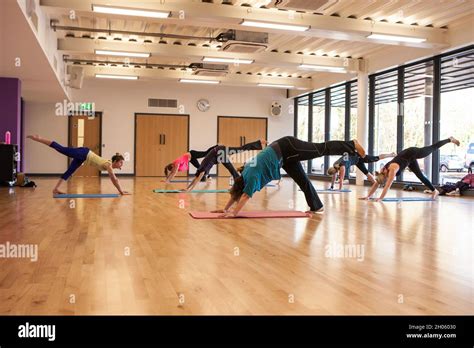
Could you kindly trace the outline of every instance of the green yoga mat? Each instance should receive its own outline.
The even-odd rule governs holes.
[[[156,193],[227,193],[230,191],[228,190],[193,190],[189,192],[185,192],[178,190],[172,190],[160,189],[156,189],[152,191]]]

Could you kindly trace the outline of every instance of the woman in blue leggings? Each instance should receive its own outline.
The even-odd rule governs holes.
[[[28,138],[51,147],[60,153],[72,159],[72,161],[66,172],[63,174],[53,190],[53,194],[65,194],[59,190],[59,188],[63,182],[67,181],[72,174],[84,163],[95,167],[100,171],[107,171],[112,182],[121,195],[129,194],[127,192],[122,190],[119,182],[112,169],[121,169],[124,161],[124,157],[118,153],[112,157],[112,160],[108,160],[101,157],[96,154],[87,147],[79,147],[75,148],[71,147],[65,147],[57,143],[57,142],[42,138],[37,135],[29,135]]]

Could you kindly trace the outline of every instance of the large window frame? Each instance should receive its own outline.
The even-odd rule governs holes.
[[[369,75],[368,106],[368,152],[373,154],[374,148],[375,95],[375,77],[395,71],[398,75],[397,100],[398,105],[397,114],[397,128],[396,133],[397,145],[397,152],[404,148],[404,108],[405,86],[405,70],[410,67],[424,63],[429,63],[433,64],[433,79],[432,116],[432,142],[434,143],[440,140],[440,123],[441,77],[441,60],[445,57],[451,56],[455,54],[474,49],[474,44],[438,55],[409,63]],[[344,84],[346,89],[345,114],[345,130],[344,139],[350,140],[351,104],[351,84],[357,84],[357,80],[352,80],[337,85],[321,89],[299,97],[295,97],[295,111],[297,108],[297,99],[303,97],[308,97],[311,101],[314,94],[324,92],[326,93],[325,118],[325,131],[324,138],[326,141],[331,139],[330,129],[331,113],[330,115],[331,105],[331,88],[339,88]],[[439,171],[440,157],[439,150],[433,154],[431,161],[432,170],[431,177],[433,184],[439,184]],[[324,162],[324,174],[315,174],[311,173],[311,165],[309,162],[307,174],[316,177],[327,177],[326,172],[329,165],[329,159],[326,155]],[[311,141],[312,127],[312,110],[308,110],[308,127],[309,141]],[[296,137],[297,131],[297,114],[295,114],[295,127],[294,132]],[[404,183],[410,182],[405,181],[400,176],[395,182]],[[374,171],[374,166],[372,163],[368,165],[370,171]],[[415,182],[415,186],[423,184]]]

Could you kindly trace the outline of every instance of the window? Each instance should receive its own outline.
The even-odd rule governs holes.
[[[385,153],[396,152],[397,148],[397,122],[398,104],[397,100],[398,82],[398,74],[396,70],[385,74],[379,75],[375,77],[375,86],[374,105],[375,109],[374,120],[374,155]],[[378,170],[390,160],[388,159],[374,163],[376,171]]]
[[[306,97],[298,98],[297,105],[297,123],[298,121],[297,128],[297,138],[307,141],[308,139],[308,131],[309,123],[308,125],[309,117],[309,99],[307,95]]]
[[[466,173],[468,167],[471,166],[474,170],[474,49],[470,49],[453,55],[447,56],[441,59],[441,85],[440,108],[440,140],[453,136],[460,140],[461,146],[458,147],[453,144],[444,145],[440,150],[439,175],[441,185],[446,182],[455,182],[461,179]]]
[[[355,81],[350,84],[350,134],[349,139],[356,139],[357,137],[357,99],[358,101],[357,92],[357,81]]]
[[[317,143],[324,142],[325,138],[325,91],[321,91],[314,94],[312,101],[313,105],[312,122],[312,141]],[[312,167],[311,172],[315,174],[324,174],[324,157],[317,157],[311,161]]]
[[[433,66],[433,60],[427,62],[408,67],[404,69],[404,96],[403,119],[403,148],[414,147],[412,146],[421,147],[428,146],[433,143],[432,133],[433,114],[432,110],[433,100],[433,81],[434,77]],[[432,157],[431,155],[423,159],[419,159],[418,163],[422,172],[431,180],[431,171]],[[410,170],[405,170],[403,174],[403,180],[411,182],[421,182]]]
[[[345,138],[345,100],[345,96],[346,84],[334,87],[330,89],[330,134],[330,140],[344,140]],[[340,156],[329,156],[329,165],[331,166]],[[348,178],[348,172],[347,175]]]

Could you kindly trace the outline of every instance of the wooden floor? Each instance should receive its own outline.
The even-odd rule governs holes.
[[[0,244],[38,244],[38,262],[16,258],[0,258],[0,314],[343,314],[470,314],[474,313],[473,294],[473,200],[469,198],[440,197],[439,202],[371,203],[355,199],[368,189],[351,185],[352,193],[321,195],[326,209],[324,214],[308,219],[193,220],[188,214],[188,210],[209,210],[224,206],[228,194],[155,194],[152,189],[166,187],[156,178],[123,178],[121,184],[135,195],[118,198],[74,200],[53,199],[50,192],[57,178],[39,178],[37,190],[0,188]],[[270,187],[257,194],[246,209],[307,209],[303,195],[291,181],[285,179],[280,188]],[[69,185],[68,192],[113,193],[114,189],[108,179],[76,178]],[[357,257],[328,257],[328,250],[337,250],[337,246],[365,248]],[[424,194],[395,191],[391,195],[411,196]],[[218,188],[227,187],[228,179],[218,180]],[[321,189],[327,182],[314,182]],[[182,187],[186,184],[172,184],[169,188]],[[216,189],[216,179],[208,187]]]

